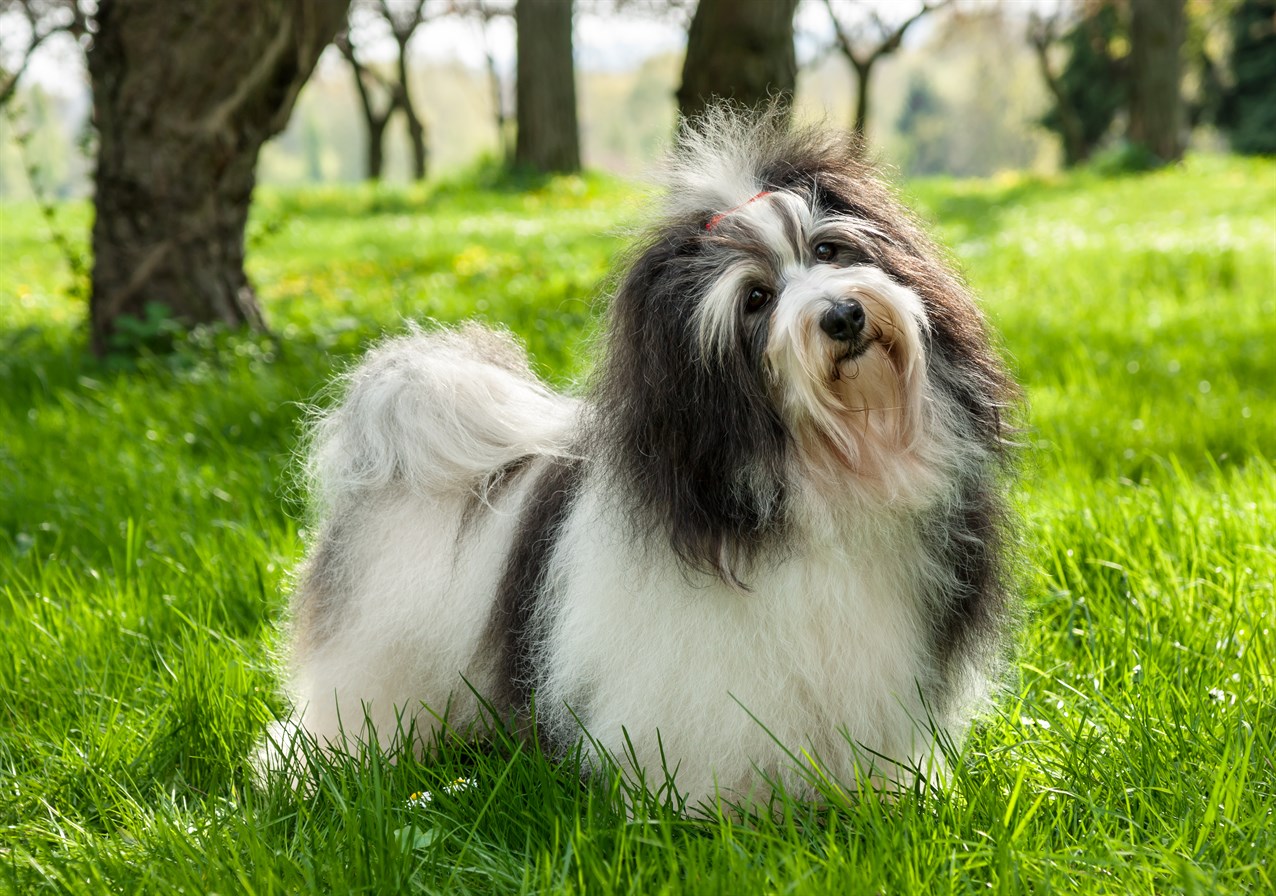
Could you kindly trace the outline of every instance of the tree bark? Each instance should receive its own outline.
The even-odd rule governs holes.
[[[1186,31],[1184,0],[1131,0],[1130,37],[1130,63],[1131,89],[1129,105],[1130,114],[1128,135],[1130,142],[1143,146],[1164,163],[1181,159],[1184,149],[1184,106],[1181,93],[1182,68],[1181,53]]]
[[[581,162],[572,48],[572,0],[518,0],[515,10],[517,37],[517,131],[514,166],[543,173],[579,171]]]
[[[383,175],[384,167],[384,151],[385,133],[389,120],[389,114],[375,115],[365,110],[365,122],[367,133],[367,149],[365,175],[366,179],[370,181],[379,181]]]
[[[376,78],[373,72],[359,61],[348,33],[337,35],[336,45],[351,67],[355,87],[365,121],[366,140],[365,171],[366,179],[374,181],[381,179],[384,162],[384,135],[391,115],[396,107],[396,99],[392,92],[383,109],[378,110],[368,83]]]
[[[681,116],[686,119],[696,116],[716,98],[755,108],[771,102],[789,107],[795,90],[797,68],[794,44],[793,19],[798,0],[700,0],[689,29],[687,51],[677,96]]]
[[[181,324],[218,323],[263,327],[265,320],[243,268],[245,228],[260,145],[284,127],[300,90],[322,51],[344,22],[347,0],[101,0],[89,63],[99,144],[95,184],[94,259],[90,308],[91,344],[99,354],[111,348],[122,317],[146,319],[154,306]]]
[[[1087,159],[1090,151],[1084,138],[1084,131],[1080,117],[1061,84],[1059,78],[1050,65],[1049,50],[1053,37],[1042,24],[1040,32],[1030,35],[1042,77],[1054,101],[1063,140],[1064,160],[1065,167],[1074,167]]]
[[[428,146],[424,122],[418,114],[412,100],[407,63],[407,40],[400,40],[397,67],[399,82],[399,106],[404,115],[412,149],[413,175],[415,180],[424,180],[428,171]]]
[[[852,60],[852,64],[856,71],[857,84],[856,107],[853,125],[853,129],[863,135],[867,134],[867,127],[871,78],[871,72],[877,57],[870,57],[870,61],[861,65]]]

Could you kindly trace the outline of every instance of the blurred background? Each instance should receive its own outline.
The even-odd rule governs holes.
[[[989,175],[1008,170],[1048,172],[1124,147],[1130,120],[1128,105],[1137,70],[1131,41],[1131,0],[961,0],[924,4],[910,0],[801,0],[792,23],[797,62],[796,115],[853,125],[862,70],[870,71],[866,129],[879,155],[906,174]],[[448,176],[479,162],[505,159],[512,151],[516,125],[516,34],[513,0],[354,0],[342,31],[318,60],[283,131],[262,149],[257,177],[267,184],[342,183],[378,176],[393,182]],[[678,110],[677,92],[696,0],[575,0],[572,28],[581,161],[587,168],[640,175],[671,136]],[[95,139],[90,126],[91,92],[84,51],[91,41],[97,4],[6,0],[0,4],[0,82],[5,92],[4,138],[0,143],[0,198],[30,196],[32,167],[40,189],[60,198],[89,194]],[[1153,0],[1153,14],[1170,20],[1179,49],[1182,142],[1203,150],[1276,151],[1276,38],[1271,0]],[[422,159],[414,155],[413,134],[423,143]]]
[[[0,0],[0,831],[0,892],[315,892],[512,892],[550,880],[631,891],[771,892],[790,874],[805,892],[1269,892],[1276,845],[1276,637],[1276,405],[1276,0],[279,0]],[[976,728],[951,792],[862,801],[740,841],[744,827],[627,825],[627,809],[582,815],[580,777],[566,766],[551,789],[538,751],[469,758],[334,770],[332,798],[298,800],[292,790],[247,799],[244,760],[281,703],[273,645],[308,518],[295,457],[309,409],[371,343],[414,322],[475,320],[510,329],[554,387],[583,388],[609,283],[649,193],[644,176],[685,116],[716,94],[747,104],[790,100],[793,117],[860,129],[978,296],[1028,399],[1015,504],[1023,515],[1023,627],[1003,702]],[[410,795],[474,775],[475,794],[406,815]]]
[[[49,227],[79,291],[87,294],[91,348],[99,356],[135,340],[124,332],[215,324],[265,329],[265,316],[244,266],[254,190],[373,183],[379,186],[438,184],[457,177],[475,186],[515,176],[577,175],[641,177],[684,120],[718,97],[746,106],[777,104],[796,119],[840,123],[861,133],[870,153],[904,176],[988,177],[1011,171],[1041,176],[1080,165],[1111,173],[1152,169],[1181,160],[1189,148],[1205,153],[1276,153],[1276,0],[304,0],[0,0],[0,200],[33,200],[50,223],[60,202],[92,197],[93,220],[89,252],[72,247],[72,229]]]

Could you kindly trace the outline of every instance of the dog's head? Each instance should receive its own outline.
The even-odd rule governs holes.
[[[816,129],[789,131],[775,114],[750,119],[719,109],[683,132],[673,158],[665,214],[630,266],[612,303],[606,355],[597,391],[605,449],[610,449],[640,502],[661,513],[684,560],[724,576],[785,529],[796,477],[835,501],[840,493],[859,500],[908,502],[936,489],[963,441],[993,448],[1001,437],[999,409],[1010,396],[1010,382],[988,344],[981,315],[948,264],[872,171],[851,137]]]
[[[923,338],[928,321],[918,293],[892,280],[879,264],[878,241],[887,236],[877,223],[857,216],[831,192],[820,189],[816,174],[810,183],[760,191],[741,204],[707,219],[695,263],[703,287],[692,316],[700,357],[720,367],[728,354],[741,354],[756,374],[795,442],[808,472],[880,482],[887,475],[886,462],[912,452],[922,434],[922,410],[926,379]]]

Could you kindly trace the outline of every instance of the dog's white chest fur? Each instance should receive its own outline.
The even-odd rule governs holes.
[[[536,697],[541,724],[564,736],[579,723],[593,740],[623,761],[658,775],[663,763],[684,793],[740,798],[754,795],[762,773],[793,784],[794,754],[849,783],[858,772],[899,777],[880,757],[925,762],[930,742],[920,695],[933,681],[915,550],[901,543],[892,517],[863,519],[859,532],[841,533],[838,544],[801,543],[811,551],[760,565],[744,592],[707,576],[692,574],[648,545],[619,543],[623,522],[608,518],[614,504],[588,488],[563,532],[572,553],[555,559],[540,632],[548,632],[543,663],[552,672]]]

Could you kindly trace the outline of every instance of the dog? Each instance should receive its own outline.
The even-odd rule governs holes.
[[[857,139],[819,127],[788,128],[775,111],[756,116],[718,108],[680,131],[666,171],[667,192],[654,222],[622,264],[608,306],[597,364],[580,398],[557,393],[538,379],[512,336],[473,324],[411,333],[382,343],[344,378],[341,401],[313,425],[309,470],[320,510],[316,538],[293,594],[290,693],[298,709],[270,736],[276,751],[301,731],[336,749],[409,729],[421,747],[441,730],[471,735],[494,715],[532,730],[550,752],[565,754],[583,741],[587,769],[612,761],[632,776],[665,774],[688,804],[762,799],[777,785],[808,794],[826,776],[848,787],[900,785],[937,777],[996,677],[1012,603],[1008,581],[1013,534],[1007,498],[1013,463],[1008,437],[1019,394],[969,290],[865,159]]]

